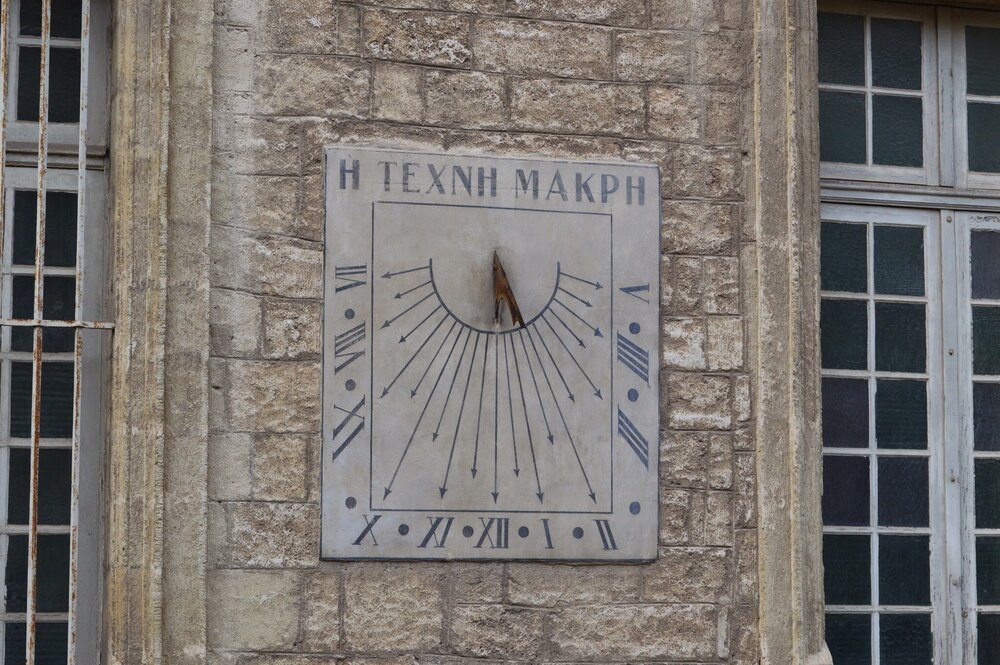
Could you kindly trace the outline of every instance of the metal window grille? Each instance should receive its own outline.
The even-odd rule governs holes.
[[[3,81],[0,103],[0,234],[3,304],[0,320],[0,423],[6,430],[0,432],[0,565],[5,585],[0,627],[0,663],[90,663],[97,651],[78,649],[80,626],[96,627],[96,593],[89,593],[83,607],[80,588],[97,588],[97,558],[92,556],[85,571],[81,566],[81,507],[94,514],[97,504],[89,499],[95,488],[84,486],[83,475],[91,476],[82,465],[86,392],[101,392],[85,374],[100,374],[100,350],[112,325],[91,315],[101,312],[88,288],[91,244],[101,237],[98,208],[103,202],[103,160],[87,158],[95,143],[90,120],[92,24],[91,0],[0,0],[0,67]],[[79,108],[67,110],[67,99],[74,100],[77,74],[79,83]],[[23,140],[25,125],[37,139],[36,150]],[[33,99],[33,69],[37,67],[37,119]],[[68,517],[58,498],[66,492],[68,480]],[[25,212],[34,207],[34,229]],[[68,212],[75,196],[75,220]],[[100,449],[100,441],[86,442]],[[76,144],[66,139],[76,133]]]

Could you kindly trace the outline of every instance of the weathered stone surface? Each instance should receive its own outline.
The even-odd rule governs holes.
[[[556,136],[533,133],[507,132],[475,131],[451,132],[451,146],[457,150],[471,150],[501,154],[536,154],[577,158],[596,158],[613,159],[619,156],[620,149],[615,139],[600,137]]]
[[[732,387],[729,377],[674,373],[667,378],[667,394],[670,407],[668,418],[669,425],[678,429],[729,429],[732,424]]]
[[[469,127],[499,128],[508,125],[508,117],[504,77],[478,72],[446,71],[431,71],[426,76],[426,117],[428,123]]]
[[[307,651],[333,652],[338,648],[340,635],[340,573],[335,570],[322,570],[304,575],[302,582],[302,648]]]
[[[258,434],[252,436],[252,468],[250,481],[254,499],[266,501],[303,501],[309,498],[309,491],[307,478],[308,464],[311,442],[318,437],[311,434]]]
[[[733,485],[733,436],[728,433],[715,433],[710,436],[709,445],[708,468],[708,488],[722,490],[731,489]],[[750,482],[753,483],[753,472],[750,476]]]
[[[616,35],[616,72],[618,79],[623,81],[680,83],[690,81],[691,51],[688,32],[660,32],[636,31],[634,32],[621,32]]]
[[[708,317],[707,322],[707,346],[708,370],[733,370],[741,368],[744,363],[744,344],[743,321],[741,317]]]
[[[304,225],[296,215],[300,183],[299,178],[284,176],[251,176],[236,174],[226,174],[218,177],[213,192],[213,219],[218,223],[268,234],[283,235],[314,240],[321,239],[321,227]]]
[[[427,651],[437,648],[441,640],[443,603],[440,572],[430,567],[400,564],[356,564],[347,568],[345,576],[345,608],[343,613],[346,647],[358,651]]]
[[[300,126],[296,119],[253,117],[226,114],[215,123],[216,163],[222,170],[242,174],[297,174],[299,169]]]
[[[739,143],[746,115],[743,89],[732,87],[712,87],[706,89],[705,95],[704,130],[704,140],[711,145],[735,144]]]
[[[213,289],[211,295],[211,310],[210,327],[211,351],[215,356],[253,358],[259,353],[261,333],[261,306],[260,299],[252,295],[224,289]]]
[[[253,234],[239,229],[217,226],[213,230],[214,255],[213,260],[213,278],[216,285],[225,288],[262,294],[298,298],[320,298],[322,288],[322,254],[318,244],[289,238]]]
[[[705,312],[709,314],[736,314],[740,312],[739,285],[739,262],[736,258],[720,257],[707,257],[704,261],[704,304]]]
[[[673,272],[673,296],[668,307],[668,313],[678,315],[701,314],[702,310],[703,272],[701,259],[690,257],[676,257],[672,260]]]
[[[265,432],[314,432],[319,430],[319,365],[312,362],[284,362],[216,361],[213,365],[213,388],[221,394],[224,411],[222,415],[225,425],[234,431]]]
[[[499,603],[503,599],[505,570],[502,564],[491,565],[483,563],[476,563],[467,565],[455,564],[451,565],[446,579],[449,587],[448,595],[453,603]]]
[[[514,15],[537,18],[545,18],[592,23],[627,26],[641,26],[645,19],[645,12],[641,5],[629,0],[511,0],[507,4],[507,12]]]
[[[252,445],[251,436],[243,433],[233,434],[214,434],[209,440],[208,462],[209,466],[208,480],[209,486],[208,490],[209,498],[217,501],[228,500],[242,500],[251,498],[251,455]]]
[[[740,33],[732,31],[721,31],[710,33],[703,33],[696,38],[694,71],[699,82],[714,84],[734,84],[747,82],[748,61],[746,57],[746,38]]]
[[[227,504],[228,536],[226,558],[230,567],[265,568],[290,568],[313,567],[317,563],[319,547],[319,534],[315,527],[319,520],[318,506],[313,504],[249,502]]]
[[[757,531],[744,529],[736,531],[736,599],[738,603],[755,603],[758,591],[757,546]]]
[[[706,497],[706,514],[704,543],[708,545],[732,547],[734,543],[733,497],[731,493],[725,492],[709,492]]]
[[[686,202],[667,202],[664,206],[663,247],[666,252],[685,254],[730,254],[734,248],[736,230],[734,207],[729,205],[717,205],[709,203]]]
[[[707,484],[709,457],[710,435],[705,432],[668,432],[663,435],[660,456],[660,465],[661,477],[666,486],[675,487],[704,489]]]
[[[208,596],[216,610],[208,612],[208,639],[215,648],[238,650],[292,650],[297,636],[299,611],[297,600],[299,576],[296,572],[286,571],[217,570],[208,573]]]
[[[721,200],[735,200],[740,196],[742,185],[742,158],[739,149],[725,147],[711,148],[694,145],[682,145],[677,148],[674,165],[676,176],[673,189],[681,196],[703,197]]]
[[[602,28],[566,23],[551,23],[501,19],[501,20],[478,20],[473,35],[473,47],[479,66],[487,70],[531,76],[550,76],[601,79],[610,78],[611,31]]]
[[[554,607],[625,602],[637,600],[639,591],[639,577],[637,568],[617,566],[539,566],[535,564],[511,564],[508,575],[508,591],[510,602],[517,605]]]
[[[651,27],[658,28],[685,29],[702,30],[706,32],[710,32],[718,28],[715,20],[713,2],[709,1],[692,2],[688,0],[650,0],[649,3]]]
[[[662,545],[693,545],[702,544],[705,518],[704,511],[704,493],[693,491],[661,487],[660,496],[660,540]]]
[[[752,390],[751,377],[747,375],[737,376],[734,383],[735,409],[735,414],[738,422],[745,423],[751,420],[753,407],[752,400]]]
[[[380,59],[408,61],[426,64],[453,66],[468,66],[471,56],[469,32],[470,20],[467,15],[433,13],[413,11],[402,11],[367,9],[363,15],[364,46],[369,55]]]
[[[737,492],[735,507],[735,524],[737,528],[756,527],[756,459],[753,453],[740,453],[735,455],[735,488]]]
[[[663,321],[661,342],[663,351],[663,363],[665,367],[684,369],[704,369],[706,365],[706,337],[704,320],[697,318],[671,318]]]
[[[543,644],[543,614],[534,611],[498,605],[461,605],[453,608],[450,635],[452,647],[461,655],[477,657],[536,658]]]
[[[278,3],[272,2],[254,3],[259,5],[259,29],[257,33],[261,48],[270,51],[290,53],[328,53],[356,55],[360,54],[360,8],[340,4],[334,5],[326,0],[291,0]]]
[[[627,135],[638,133],[644,119],[644,103],[640,86],[545,79],[514,80],[511,92],[512,120],[518,128],[554,131],[574,131],[586,134],[604,134]]]
[[[729,601],[731,594],[733,559],[731,550],[720,548],[672,548],[661,549],[659,560],[644,571],[643,600],[648,602],[681,603],[717,603]]]
[[[699,111],[702,103],[700,88],[693,86],[651,86],[649,90],[649,115],[648,126],[650,134],[672,141],[685,142],[697,141],[701,134],[702,115]]]
[[[256,107],[259,113],[267,115],[298,115],[363,117],[367,115],[368,105],[369,65],[356,59],[316,55],[274,55],[266,54],[259,57],[256,63],[255,86],[257,93]]]
[[[374,66],[372,89],[372,113],[375,118],[392,121],[419,123],[423,118],[424,101],[422,91],[424,76],[424,70],[418,67],[387,62],[377,62]]]
[[[263,335],[262,356],[271,359],[295,359],[318,358],[320,353],[322,331],[321,302],[317,301],[266,299],[263,304]]]
[[[551,619],[552,627],[551,641],[560,654],[568,658],[611,660],[714,660],[717,655],[717,616],[714,607],[703,605],[623,605],[573,608],[554,614]]]

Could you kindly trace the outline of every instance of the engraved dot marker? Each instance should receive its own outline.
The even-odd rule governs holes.
[[[344,314],[346,319],[350,320],[354,318],[355,316],[355,311],[352,309],[347,309]]]
[[[629,506],[629,510],[632,515],[637,515],[640,513],[641,507],[640,503],[637,501],[633,501]]]
[[[640,325],[636,322],[632,322],[629,327],[629,331],[634,335],[639,333],[641,329]]]
[[[584,536],[584,532],[582,528],[578,526],[573,529],[572,534],[575,539],[580,539]]]
[[[409,533],[409,527],[408,525],[404,523],[405,524],[400,524],[398,528],[398,531],[400,535],[405,536]]]
[[[637,390],[633,388],[634,389],[629,389],[627,394],[629,401],[634,402],[638,400],[639,394]]]
[[[356,382],[352,379],[348,379],[345,384],[345,388],[349,391],[354,391],[356,387]]]
[[[529,531],[528,527],[524,526],[521,526],[518,530],[518,534],[521,538],[525,538],[529,536]]]
[[[468,538],[472,537],[474,533],[474,529],[470,526],[466,526],[462,528],[462,533],[464,537]]]
[[[346,499],[345,504],[348,509],[354,509],[357,504],[355,497],[351,496]]]

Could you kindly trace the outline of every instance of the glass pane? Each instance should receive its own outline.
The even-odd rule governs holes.
[[[821,160],[828,162],[837,162],[866,164],[866,134],[865,95],[861,94],[826,90],[819,90],[819,113]]]
[[[977,597],[980,605],[995,605],[1000,604],[1000,537],[992,536],[978,536],[976,542]]]
[[[854,301],[823,299],[821,303],[821,332],[822,366],[828,369],[867,369],[867,304],[862,301]]]
[[[898,303],[875,303],[876,369],[882,371],[921,373],[926,369],[925,310],[924,304]]]
[[[44,280],[43,305],[43,315],[45,319],[60,320],[73,319],[75,304],[75,281],[74,277],[46,276]],[[15,318],[32,318],[34,313],[34,276],[17,275],[13,277],[12,292],[12,312]],[[72,352],[74,345],[74,334],[71,328],[45,328],[43,332],[43,351],[48,352]],[[11,330],[11,344],[14,351],[32,351],[34,334],[33,328],[18,327]]]
[[[67,661],[68,630],[66,622],[37,623],[36,630],[36,665],[64,665]],[[16,623],[5,623],[5,638],[4,643],[5,665],[17,665],[25,663],[25,625]]]
[[[984,375],[1000,375],[1000,307],[979,307],[973,306],[973,317],[974,373]]]
[[[866,379],[822,378],[823,429],[823,445],[829,447],[854,447],[867,448],[869,444],[868,429],[869,412],[868,405],[868,385]]]
[[[972,231],[971,238],[972,298],[1000,299],[1000,232],[978,231]]]
[[[59,38],[79,39],[81,34],[81,19],[82,13],[80,0],[52,0],[50,19],[50,33],[52,37]],[[20,34],[26,36],[41,36],[41,0],[22,0],[20,14]]]
[[[915,97],[906,97],[882,95],[873,95],[872,123],[873,129],[873,164],[912,167],[923,167],[923,122],[922,99]]]
[[[967,111],[969,171],[993,173],[1000,173],[1000,104],[969,102]]]
[[[877,380],[876,385],[876,441],[878,447],[894,449],[902,448],[923,449],[927,447],[927,402],[926,383],[921,381]]]
[[[821,229],[821,286],[822,290],[861,293],[867,292],[867,230],[865,225],[823,222]]]
[[[845,84],[863,86],[865,82],[864,21],[863,16],[819,12],[818,17],[819,70],[819,83]]]
[[[928,463],[926,458],[878,457],[878,524],[882,526],[895,526],[924,527],[928,526]]]
[[[62,192],[48,191],[46,195],[45,266],[74,267],[76,258],[76,234],[77,194],[73,192]],[[13,242],[13,263],[20,265],[35,265],[35,238],[37,213],[36,192],[20,190],[15,192]]]
[[[871,619],[869,614],[826,614],[826,642],[836,665],[871,665]]]
[[[67,612],[69,593],[69,534],[50,535],[40,534],[38,538],[37,612]],[[15,535],[9,536],[6,573],[7,595],[7,612],[26,612],[28,535]]]
[[[1000,95],[1000,69],[997,65],[1000,61],[1000,29],[975,26],[966,26],[967,87],[968,94],[979,95],[989,95],[996,96]]]
[[[1000,451],[1000,384],[986,383],[977,383],[973,385],[974,425],[974,444],[975,450],[988,451]]]
[[[874,272],[875,292],[879,294],[923,296],[925,279],[924,272],[924,233],[922,228],[907,228],[876,225],[874,229]]]
[[[880,619],[880,635],[881,665],[932,665],[933,653],[930,615],[922,614],[881,614]]]
[[[71,477],[72,471],[70,449],[40,449],[39,478],[39,524],[69,524],[70,518]],[[10,463],[8,493],[8,522],[12,524],[28,524],[30,468],[30,450],[25,448],[11,448],[10,453]]]
[[[1000,528],[1000,459],[976,459],[974,463],[975,471],[975,496],[976,524],[977,528]]]
[[[980,614],[977,619],[978,629],[978,662],[982,665],[990,665],[1000,662],[1000,615],[986,614]]]
[[[922,72],[921,39],[921,23],[914,21],[877,18],[872,17],[871,21],[872,75],[873,86],[915,90],[921,89]]]
[[[832,535],[828,534],[823,536],[823,551],[826,604],[831,605],[871,605],[871,596],[870,571],[871,551],[869,535]]]
[[[44,362],[42,368],[42,389],[40,431],[42,438],[70,438],[72,431],[73,364],[69,362]],[[30,362],[11,362],[10,436],[17,438],[29,438],[31,423],[31,395],[32,371]]]
[[[830,526],[865,526],[869,524],[869,459],[864,457],[838,456],[824,455],[823,469],[824,483],[822,502],[823,524]]]
[[[49,88],[49,121],[55,123],[75,123],[79,120],[80,90],[80,51],[76,49],[54,48],[50,48]],[[19,52],[17,95],[17,119],[30,122],[37,122],[39,117],[39,97],[40,51],[39,47],[20,47]]]
[[[893,536],[881,535],[879,539],[879,600],[882,605],[904,605],[911,606],[930,605],[930,593],[929,536]]]

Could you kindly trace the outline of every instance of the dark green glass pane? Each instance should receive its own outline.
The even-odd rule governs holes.
[[[42,533],[38,538],[37,608],[39,612],[68,612],[69,576],[69,534],[50,535]],[[9,535],[6,572],[7,596],[7,612],[26,612],[28,535]]]
[[[824,482],[822,504],[823,523],[828,526],[869,526],[869,459],[863,457],[825,455],[823,465]]]
[[[972,298],[1000,299],[1000,232],[990,231],[972,231],[971,239]]]
[[[1000,605],[1000,537],[994,536],[977,536],[976,544],[977,597],[980,605]]]
[[[70,438],[72,431],[73,364],[69,362],[43,362],[42,367],[40,433],[43,438]],[[30,362],[11,362],[10,428],[10,436],[16,438],[29,438],[31,425],[31,406],[32,368]]]
[[[923,296],[925,291],[924,258],[924,229],[876,225],[874,229],[874,273],[875,290],[876,294]]]
[[[975,95],[1000,96],[1000,43],[1000,29],[975,26],[966,26],[967,89],[967,93]]]
[[[867,369],[867,304],[862,301],[855,301],[823,299],[821,305],[821,332],[822,366],[827,369]]]
[[[926,458],[905,458],[879,456],[878,461],[878,524],[882,526],[928,527],[928,463]]]
[[[1000,662],[1000,615],[992,614],[979,614],[977,621],[978,629],[978,664],[983,665],[992,665]]]
[[[974,463],[975,473],[975,496],[976,524],[977,528],[1000,528],[1000,459],[976,459]]]
[[[57,48],[53,47],[50,51],[49,90],[49,122],[58,123],[76,123],[79,119],[80,91],[80,51],[76,49]],[[39,118],[39,97],[40,51],[39,47],[20,47],[19,51],[17,101],[17,119],[29,122],[37,122]]]
[[[864,20],[863,16],[819,12],[818,17],[819,68],[819,83],[858,85],[865,85]]]
[[[75,306],[75,278],[62,276],[46,276],[44,280],[43,305],[43,318],[53,320],[65,320],[74,318]],[[33,319],[34,311],[34,276],[18,275],[12,279],[12,312],[16,318]],[[72,352],[74,345],[74,331],[69,328],[45,328],[43,332],[43,351],[48,352]],[[18,327],[11,330],[11,344],[14,351],[32,351],[34,330],[26,327]]]
[[[836,665],[871,665],[871,617],[867,614],[827,614],[825,623],[826,629],[826,642]]]
[[[826,605],[870,605],[872,601],[871,594],[871,549],[869,535],[838,535],[825,534],[823,538],[823,552]]]
[[[36,665],[65,665],[67,661],[68,633],[66,622],[47,622],[36,624],[36,636],[35,661]],[[25,661],[25,625],[17,623],[5,623],[5,638],[4,643],[5,665],[23,665]]]
[[[915,606],[930,605],[930,593],[929,536],[912,536],[880,535],[879,540],[879,600],[882,605],[896,605]]]
[[[973,306],[973,319],[974,373],[982,375],[1000,375],[1000,307]]]
[[[71,473],[71,451],[67,449],[44,448],[40,450],[39,471],[39,524],[70,524]],[[26,448],[11,448],[10,453],[10,463],[8,490],[8,523],[28,525],[30,467],[30,450]]]
[[[1000,383],[975,383],[973,387],[974,441],[975,451],[1000,451]]]
[[[872,80],[874,86],[881,87],[916,90],[921,89],[922,73],[921,33],[922,27],[921,23],[914,21],[877,18],[871,18]]]
[[[910,167],[921,167],[923,163],[923,120],[922,99],[915,97],[906,97],[883,95],[873,95],[873,114],[872,118],[873,134],[873,163],[883,165]]]
[[[50,33],[52,37],[57,38],[79,39],[81,35],[81,0],[52,0],[50,18]],[[26,36],[41,36],[41,0],[22,0],[20,12],[20,34]]]
[[[867,233],[865,225],[827,222],[823,222],[821,228],[821,290],[862,293],[867,292]]]
[[[76,258],[77,193],[48,191],[46,195],[45,266],[74,267]],[[13,263],[19,265],[35,265],[35,243],[37,211],[37,197],[34,191],[19,190],[15,192],[13,242]]]
[[[875,303],[875,337],[876,352],[875,361],[876,369],[880,371],[923,373],[926,368],[926,353],[925,308],[924,304],[906,303]]]
[[[876,384],[876,441],[878,447],[893,449],[905,448],[912,449],[923,449],[927,447],[927,402],[926,383],[922,381],[878,380]]]
[[[823,429],[823,445],[829,447],[850,447],[867,448],[869,444],[868,429],[869,425],[868,384],[866,379],[850,379],[826,377],[822,379]]]
[[[968,148],[969,170],[975,172],[1000,173],[1000,104],[969,102],[967,106],[968,134]]]
[[[933,643],[931,629],[931,619],[929,614],[881,614],[880,619],[880,639],[881,665],[932,665],[933,657]]]
[[[820,90],[819,97],[820,144],[822,161],[862,164],[866,164],[866,133],[865,98],[864,94],[824,90]]]

